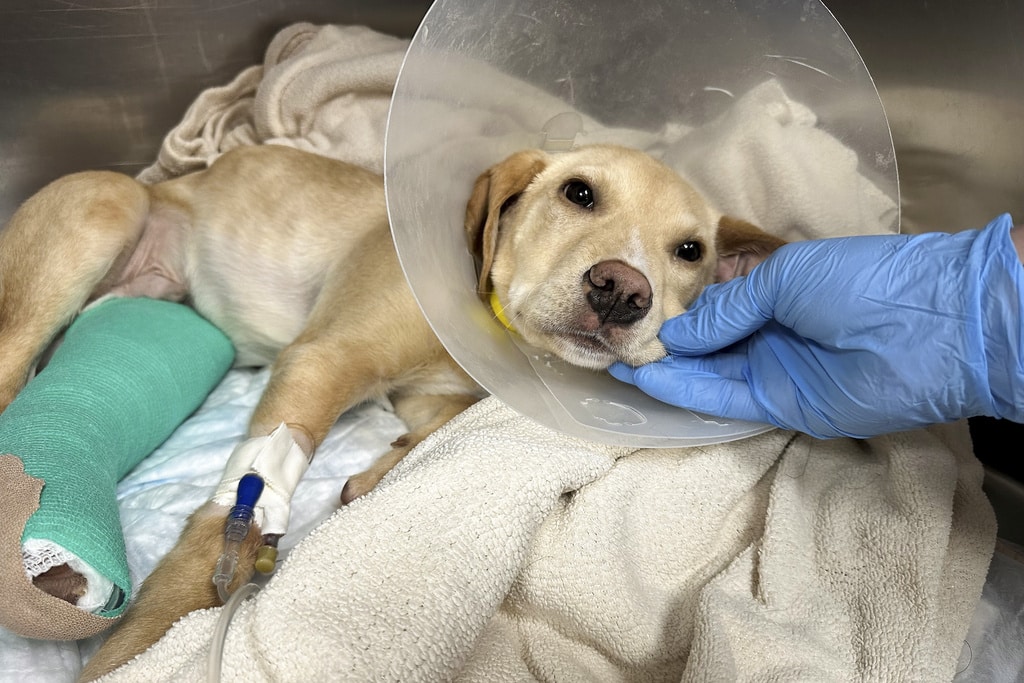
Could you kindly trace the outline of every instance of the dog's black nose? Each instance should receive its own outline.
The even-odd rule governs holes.
[[[598,316],[602,324],[629,325],[643,318],[651,310],[652,292],[649,281],[641,272],[619,260],[610,260],[600,262],[588,269],[583,282],[587,300],[590,307]]]

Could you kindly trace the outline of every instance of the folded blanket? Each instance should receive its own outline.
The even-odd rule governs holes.
[[[492,398],[479,403],[424,442],[375,491],[339,512],[300,543],[262,593],[239,608],[228,636],[224,663],[225,681],[391,680],[514,681],[535,678],[550,680],[950,680],[991,550],[995,523],[980,491],[981,471],[960,428],[947,427],[871,440],[820,441],[782,431],[709,448],[634,451],[575,440],[537,425]],[[218,608],[186,616],[155,646],[105,681],[194,680],[202,676]]]
[[[335,157],[382,173],[383,165],[383,136],[393,85],[409,42],[358,26],[315,26],[311,24],[295,24],[278,33],[267,48],[264,64],[243,70],[229,85],[204,91],[165,139],[156,162],[137,176],[142,182],[153,183],[204,168],[222,154],[238,146],[266,142],[284,144]]]
[[[831,134],[817,127],[818,118],[808,107],[789,98],[778,81],[770,80],[743,94],[723,116],[699,128],[699,134],[687,135],[668,148],[662,160],[686,176],[723,212],[753,220],[766,229],[789,241],[857,234],[870,234],[899,229],[898,204],[861,173],[858,156]]]
[[[691,449],[635,450],[583,442],[540,427],[490,397],[464,413],[422,443],[373,492],[334,515],[296,546],[264,591],[240,607],[227,635],[223,679],[243,681],[370,680],[752,680],[951,679],[994,542],[994,517],[980,489],[982,475],[963,423],[865,441],[819,441],[778,430],[738,442]],[[302,26],[281,33],[274,44],[297,45],[295,51],[268,49],[268,64],[307,58],[321,79],[292,120],[317,122],[312,128],[284,134],[260,131],[256,121],[284,120],[288,102],[276,98],[307,73],[301,68],[244,72],[234,85],[194,107],[166,144],[151,179],[206,163],[230,145],[267,141],[314,146],[341,158],[359,159],[358,145],[328,145],[346,130],[347,70],[318,60],[351,36],[370,36],[363,30]],[[738,100],[733,122],[771,128],[772,140],[758,148],[777,157],[756,186],[772,197],[772,178],[815,185],[817,170],[807,155],[846,149],[814,128],[814,119],[768,84]],[[188,615],[152,648],[105,681],[192,680],[201,677],[219,608]],[[635,135],[680,163],[698,157],[705,135],[736,140],[751,133],[728,125],[728,116],[707,130],[678,127]],[[750,219],[767,227],[814,226],[835,196],[822,192],[783,203],[749,200]],[[894,218],[895,204],[881,196],[859,227],[876,232]],[[744,201],[744,174],[723,172],[716,189],[724,200]],[[837,191],[863,189],[849,157],[834,164]],[[398,68],[381,53],[372,53],[382,79]],[[357,103],[375,90],[357,85],[352,105]],[[707,189],[698,168],[679,168]],[[383,120],[371,143],[383,140]],[[581,115],[585,128],[600,124]],[[379,83],[363,73],[358,83]]]

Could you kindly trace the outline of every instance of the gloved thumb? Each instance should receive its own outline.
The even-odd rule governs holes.
[[[748,276],[737,278],[725,283],[708,286],[697,299],[687,312],[664,322],[658,337],[672,355],[698,355],[714,352],[746,338],[773,318],[774,306],[764,287],[759,286],[759,270],[763,270],[763,265],[754,269]]]

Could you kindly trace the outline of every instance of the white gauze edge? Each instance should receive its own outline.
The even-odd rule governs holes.
[[[106,606],[114,591],[114,583],[72,552],[50,540],[42,539],[26,539],[22,546],[22,559],[26,574],[30,580],[59,565],[66,564],[86,580],[86,591],[75,604],[78,608],[90,613],[95,613]]]

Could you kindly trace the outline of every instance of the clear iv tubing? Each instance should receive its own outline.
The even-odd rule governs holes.
[[[239,481],[236,503],[229,513],[224,532],[225,546],[216,566],[213,582],[224,605],[219,616],[213,633],[207,665],[207,680],[211,683],[219,683],[222,671],[223,653],[228,628],[235,612],[244,600],[259,591],[259,586],[251,582],[244,585],[231,594],[228,589],[236,570],[240,546],[250,531],[254,517],[255,505],[264,488],[264,480],[256,473],[247,473]]]
[[[232,594],[223,607],[216,623],[207,662],[207,683],[220,683],[222,670],[224,648],[228,629],[232,618],[240,605],[249,597],[256,594],[259,590],[259,586],[251,582],[240,587]]]

